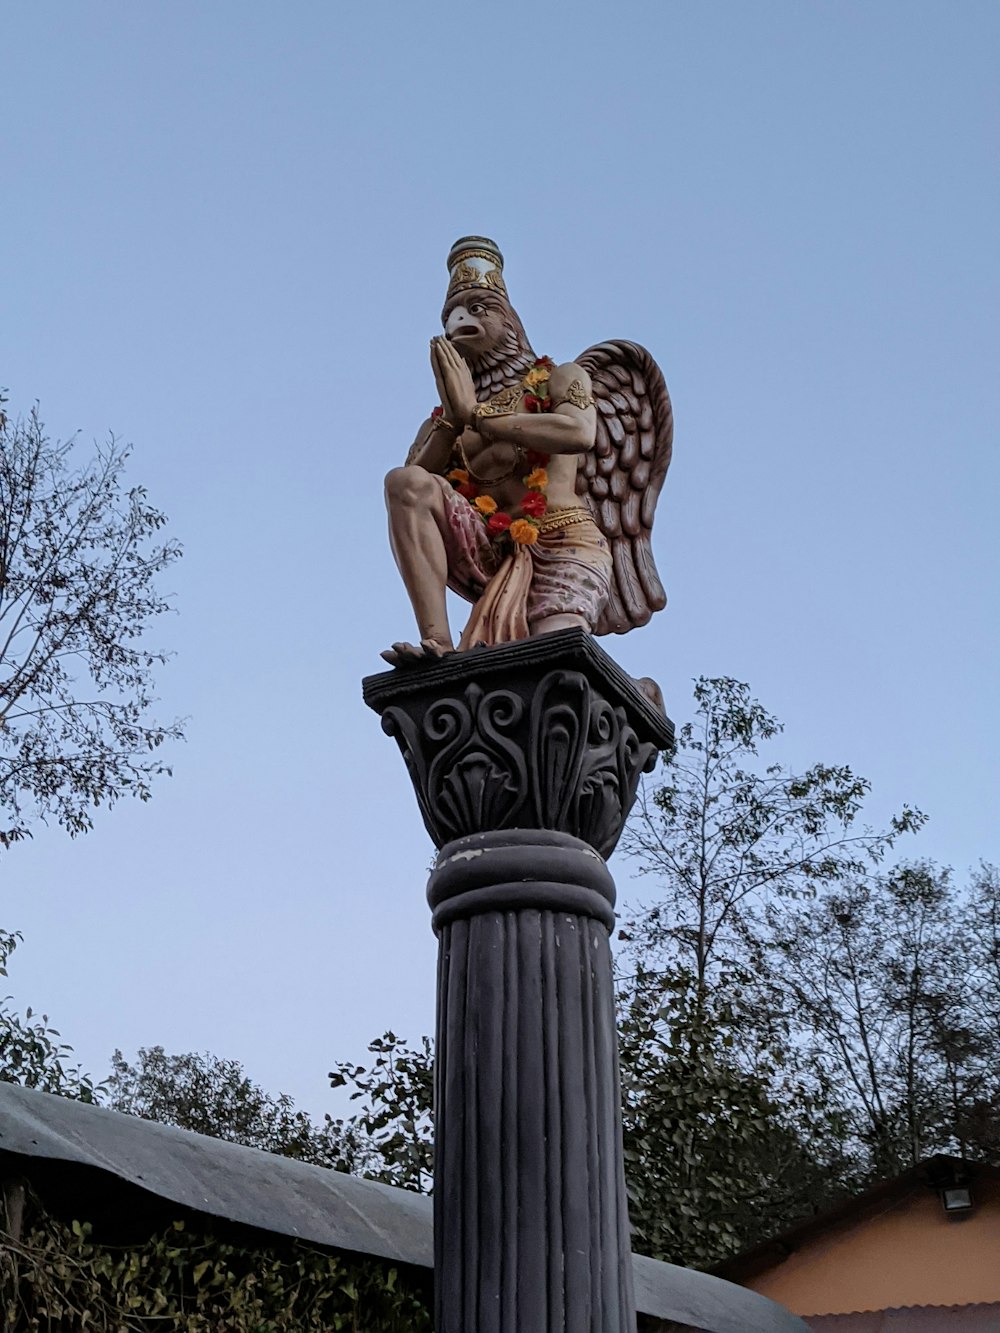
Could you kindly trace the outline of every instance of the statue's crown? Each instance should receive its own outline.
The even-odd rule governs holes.
[[[503,256],[495,242],[486,237],[468,236],[457,240],[450,250],[447,262],[450,276],[447,298],[463,288],[489,288],[507,297],[502,275],[503,265]]]

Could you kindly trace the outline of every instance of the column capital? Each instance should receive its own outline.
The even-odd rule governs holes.
[[[426,827],[437,847],[469,835],[504,829],[550,829],[584,840],[604,858],[615,848],[635,796],[641,774],[654,766],[657,752],[673,745],[673,724],[584,629],[571,629],[514,643],[475,650],[367,677],[362,684],[365,702],[381,715],[383,730],[395,738],[406,762]]]

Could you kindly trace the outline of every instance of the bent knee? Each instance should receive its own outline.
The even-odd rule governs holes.
[[[392,469],[385,477],[385,493],[387,500],[398,502],[427,505],[432,502],[439,489],[435,478],[423,468],[416,466],[405,466]]]

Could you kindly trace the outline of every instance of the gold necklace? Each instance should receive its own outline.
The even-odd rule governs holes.
[[[522,382],[502,389],[474,409],[472,423],[474,430],[483,417],[492,417],[512,415],[523,398],[524,388]],[[471,478],[479,484],[494,485],[506,480],[513,476],[519,465],[523,463],[523,452],[520,446],[512,445],[514,452],[511,466],[508,470],[493,477],[486,477],[475,472],[468,459],[460,435],[457,441],[462,463]]]
[[[456,441],[462,463],[470,478],[480,484],[493,485],[506,480],[513,476],[522,460],[522,451],[519,445],[511,445],[514,451],[512,463],[509,470],[493,477],[487,477],[477,473],[469,461],[460,435]]]

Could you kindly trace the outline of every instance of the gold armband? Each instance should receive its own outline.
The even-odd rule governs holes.
[[[513,415],[523,396],[523,387],[519,384],[507,388],[501,391],[486,402],[479,403],[473,411],[473,423],[479,423],[483,418]]]
[[[563,398],[553,406],[559,406],[565,401],[582,410],[595,406],[595,400],[592,394],[588,394],[580,380],[574,379],[568,387]]]

